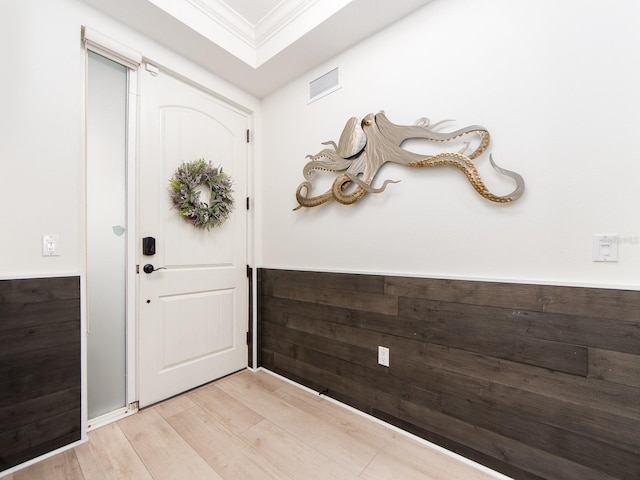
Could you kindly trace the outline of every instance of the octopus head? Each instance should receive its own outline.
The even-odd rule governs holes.
[[[375,120],[375,115],[370,113],[364,117],[361,123],[362,127],[370,127],[368,126],[374,125],[373,124]]]

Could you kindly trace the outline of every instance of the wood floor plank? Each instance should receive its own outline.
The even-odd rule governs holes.
[[[195,405],[199,406],[208,414],[235,434],[238,435],[242,433],[263,420],[263,417],[219,388],[215,385],[210,385],[206,387],[193,392],[189,396]]]
[[[200,407],[196,407],[175,415],[168,419],[169,423],[210,466],[214,468],[219,475],[226,480],[249,480],[253,479],[270,480],[296,480],[282,474],[268,459],[217,422]]]
[[[233,375],[226,377],[215,383],[215,385],[223,385],[228,382],[233,383],[239,380],[245,383],[248,381],[254,385],[268,391],[273,392],[282,386],[282,381],[273,375],[265,374],[262,372],[253,372],[249,370],[244,370]]]
[[[397,478],[405,480],[435,480],[434,477],[428,476],[423,473],[416,470],[402,462],[381,452],[380,452],[360,476],[361,480],[384,480],[392,478]]]
[[[393,465],[399,462],[409,468],[411,472],[418,472],[423,476],[418,478],[441,480],[489,480],[495,477],[471,465],[461,462],[452,456],[418,442],[387,427],[374,422],[363,416],[355,414],[323,397],[312,395],[293,385],[286,385],[282,386],[275,394],[298,408],[306,410],[326,422],[336,425],[349,434],[356,440],[370,445],[385,454],[384,459],[389,459],[389,463]],[[379,464],[383,462],[379,453],[373,461]],[[379,478],[406,478],[400,474]],[[373,470],[378,471],[378,466]]]
[[[69,450],[35,464],[25,469],[14,473],[14,480],[93,480],[84,476],[74,450]]]
[[[188,444],[164,419],[157,410],[152,408],[121,420],[119,425],[155,480],[174,480],[183,478],[193,480],[212,480],[221,478]]]
[[[268,458],[280,470],[293,479],[317,480],[356,480],[358,476],[307,444],[301,441],[281,427],[275,425],[267,419],[243,433],[242,438]]]
[[[169,418],[174,415],[181,413],[189,409],[194,407],[196,405],[190,395],[181,395],[170,399],[154,407],[165,419]]]
[[[361,473],[374,457],[378,450],[368,445],[357,442],[351,437],[339,428],[322,421],[315,416],[307,413],[282,400],[272,393],[257,386],[253,379],[268,376],[265,372],[259,372],[237,378],[233,383],[221,383],[220,388],[243,402],[264,417],[325,455],[357,475]]]
[[[102,427],[89,433],[89,441],[75,449],[78,460],[86,479],[91,480],[131,479],[140,480],[154,480],[118,425],[114,423]]]

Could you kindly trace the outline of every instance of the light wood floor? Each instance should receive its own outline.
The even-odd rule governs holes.
[[[8,476],[7,480],[85,480],[118,479],[146,480],[253,479],[308,480],[377,479],[488,480],[496,477],[467,465],[368,419],[264,372],[243,371],[88,433],[89,442]]]

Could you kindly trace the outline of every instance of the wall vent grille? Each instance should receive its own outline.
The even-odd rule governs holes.
[[[339,68],[336,68],[313,80],[309,84],[309,97],[310,101],[316,100],[335,91],[340,88],[339,75]]]

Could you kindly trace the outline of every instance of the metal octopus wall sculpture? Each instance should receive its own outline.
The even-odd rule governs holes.
[[[414,125],[406,126],[393,124],[382,111],[375,114],[368,114],[361,121],[355,116],[347,121],[338,143],[331,141],[322,143],[333,147],[324,149],[315,155],[307,155],[311,160],[303,168],[304,181],[297,187],[296,196],[298,205],[294,210],[304,207],[315,207],[334,200],[342,204],[353,204],[367,193],[381,193],[392,180],[385,180],[382,186],[377,188],[372,187],[372,183],[380,168],[388,161],[411,167],[453,166],[462,171],[476,191],[485,198],[493,202],[504,203],[512,202],[522,196],[525,188],[523,177],[517,173],[502,168],[495,164],[490,154],[489,159],[492,167],[499,173],[515,179],[516,187],[510,194],[499,196],[491,193],[483,182],[473,162],[487,150],[490,142],[490,134],[484,127],[473,125],[448,133],[436,132],[435,129],[445,121],[431,125],[428,119],[422,118]],[[462,149],[457,152],[446,152],[428,155],[411,152],[402,148],[404,141],[421,139],[436,142],[447,142],[457,139],[464,141]],[[312,181],[317,171],[344,172],[337,176],[329,190],[317,196],[311,196]],[[469,153],[465,154],[471,143],[464,140],[470,136],[479,136],[479,145]]]

